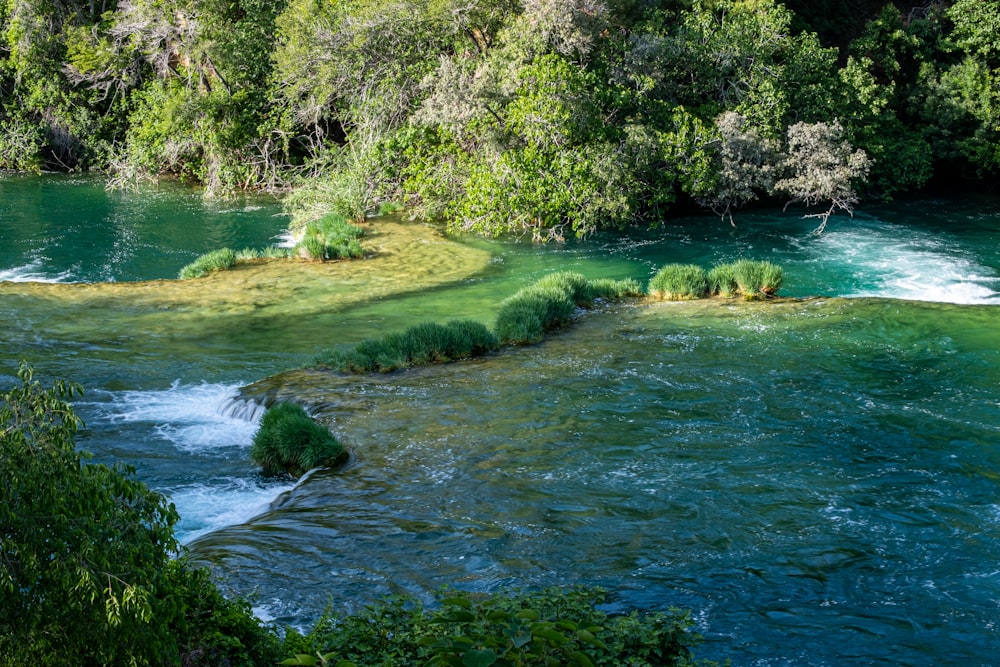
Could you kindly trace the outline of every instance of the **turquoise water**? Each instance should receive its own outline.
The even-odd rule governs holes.
[[[181,533],[196,558],[216,565],[238,591],[253,593],[259,614],[304,625],[331,603],[349,609],[394,591],[426,597],[443,584],[478,590],[580,582],[604,585],[621,608],[689,607],[706,639],[698,655],[753,665],[995,664],[1000,604],[1000,201],[927,199],[835,219],[822,237],[796,215],[746,215],[734,229],[714,218],[681,221],[652,232],[551,246],[473,241],[493,253],[486,271],[429,292],[368,301],[301,321],[249,320],[205,314],[197,327],[170,328],[177,311],[136,315],[96,300],[77,310],[79,285],[38,296],[29,283],[0,285],[0,312],[10,324],[0,336],[0,372],[7,378],[25,356],[46,376],[62,375],[85,383],[83,445],[102,459],[132,462],[147,483],[170,494],[182,513]],[[316,472],[297,484],[259,478],[246,456],[257,412],[234,399],[241,386],[305,362],[317,347],[398,329],[416,320],[468,316],[488,320],[495,301],[550,270],[569,268],[597,276],[645,278],[671,260],[711,264],[740,257],[774,259],[787,270],[782,294],[804,299],[767,304],[701,303],[600,309],[544,344],[485,360],[370,379],[291,378],[271,389],[300,395],[353,450],[345,469]],[[78,282],[171,277],[194,256],[220,246],[259,246],[279,238],[285,222],[276,203],[257,199],[211,206],[183,187],[109,194],[92,178],[0,178],[0,280]]]

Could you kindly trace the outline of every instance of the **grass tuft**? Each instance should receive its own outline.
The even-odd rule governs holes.
[[[484,355],[497,349],[499,345],[497,338],[484,324],[473,320],[456,320],[443,325],[435,323],[421,323],[398,333],[391,333],[379,338],[366,339],[351,348],[326,350],[313,359],[313,365],[330,368],[348,373],[387,372],[414,366],[442,363]]]
[[[783,283],[783,271],[778,265],[764,261],[740,260],[732,264],[733,275],[740,293],[748,300],[759,298],[768,298],[774,296]]]
[[[688,264],[669,264],[662,267],[649,282],[648,291],[650,295],[656,298],[667,300],[697,299],[706,296],[709,290],[708,276],[705,270],[700,266]]]
[[[224,270],[233,266],[237,260],[237,255],[231,248],[223,248],[202,255],[189,264],[182,268],[178,276],[182,279],[188,279],[202,277],[216,271]]]
[[[342,463],[347,457],[347,452],[339,441],[324,427],[313,420],[299,404],[281,402],[270,407],[262,417],[260,426],[254,437],[250,453],[253,460],[262,467],[265,473],[270,475],[288,473],[297,477],[318,466]]]

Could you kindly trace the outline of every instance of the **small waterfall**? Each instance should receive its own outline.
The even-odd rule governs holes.
[[[252,398],[243,398],[237,394],[221,402],[219,409],[219,414],[224,417],[232,419],[237,419],[253,423],[257,423],[265,411],[268,406]]]

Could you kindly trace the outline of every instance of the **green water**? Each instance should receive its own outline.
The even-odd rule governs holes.
[[[267,266],[185,288],[169,281],[123,285],[128,280],[170,277],[194,256],[220,245],[262,245],[283,231],[278,206],[265,200],[210,206],[185,189],[108,194],[92,179],[0,179],[0,277],[65,282],[116,279],[117,285],[0,283],[0,372],[9,377],[21,357],[31,360],[43,375],[75,378],[88,388],[79,408],[89,423],[82,443],[102,460],[125,459],[151,485],[172,495],[182,514],[181,533],[197,559],[214,565],[267,616],[305,625],[329,604],[352,609],[385,593],[407,592],[425,598],[443,584],[474,590],[580,582],[608,587],[620,608],[689,607],[707,641],[698,655],[755,665],[993,664],[1000,640],[996,626],[1000,601],[1000,378],[1000,201],[924,200],[835,221],[823,237],[808,237],[810,224],[793,216],[748,215],[736,230],[711,218],[683,221],[657,231],[546,247],[476,241],[456,249],[421,232],[353,269]],[[667,260],[711,263],[743,256],[777,259],[787,271],[784,295],[825,297],[758,304],[706,302],[598,309],[544,344],[473,362],[368,379],[294,373],[256,382],[307,360],[316,348],[456,315],[490,320],[494,301],[552,269],[571,268],[595,276],[646,278]],[[278,394],[302,398],[352,449],[352,461],[343,469],[315,472],[297,485],[258,477],[247,457],[254,407],[233,397]],[[130,226],[126,210],[147,212]],[[114,223],[117,234],[87,231]]]

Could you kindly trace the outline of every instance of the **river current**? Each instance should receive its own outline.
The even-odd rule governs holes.
[[[305,627],[329,604],[350,610],[389,593],[408,593],[427,600],[443,585],[478,591],[582,583],[607,587],[617,609],[689,607],[705,639],[698,656],[748,665],[991,665],[1000,645],[1000,199],[921,199],[835,218],[820,237],[797,214],[746,213],[734,228],[711,217],[674,221],[654,230],[539,247],[528,243],[444,240],[423,226],[376,219],[369,236],[380,256],[354,265],[292,267],[273,263],[183,285],[169,279],[202,251],[279,243],[286,223],[275,201],[250,199],[211,204],[179,185],[112,194],[91,178],[45,176],[0,178],[0,380],[9,385],[19,359],[31,361],[40,375],[81,381],[87,392],[77,407],[88,423],[80,444],[100,461],[127,461],[147,484],[169,495],[183,516],[178,531],[196,560],[214,565],[236,591],[251,595],[260,616]],[[718,263],[743,257],[774,260],[785,268],[784,301],[761,303],[711,301],[599,307],[544,343],[471,362],[364,379],[282,371],[302,365],[320,348],[400,329],[416,321],[471,317],[490,323],[497,301],[552,270],[572,269],[593,277],[632,277],[645,281],[664,262]],[[247,455],[260,410],[236,398],[286,393],[303,401],[351,448],[352,460],[342,469],[315,471],[299,482],[261,478]]]

